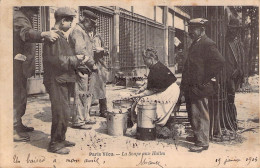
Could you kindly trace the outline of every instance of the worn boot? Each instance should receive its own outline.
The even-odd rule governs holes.
[[[24,125],[22,123],[17,126],[15,128],[17,132],[30,132],[34,131],[34,128],[32,127],[28,127]]]
[[[100,114],[100,117],[102,117],[106,118],[107,116],[107,99],[105,98],[103,99],[99,99]]]
[[[23,134],[19,133],[14,129],[13,136],[13,141],[16,142],[25,142],[30,141],[30,138],[28,134],[26,133]]]

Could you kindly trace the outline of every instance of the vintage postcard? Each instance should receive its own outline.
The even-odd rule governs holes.
[[[0,106],[0,167],[51,167],[55,168],[76,167],[135,167],[139,168],[196,167],[260,167],[259,146],[259,1],[171,1],[157,0],[92,1],[77,0],[51,1],[0,0],[1,10],[1,45],[0,87],[1,91]]]

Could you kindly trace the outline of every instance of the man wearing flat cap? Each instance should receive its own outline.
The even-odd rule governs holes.
[[[221,70],[224,63],[224,59],[218,50],[215,43],[205,35],[205,27],[208,20],[201,18],[191,19],[188,26],[189,35],[193,41],[189,49],[187,59],[184,65],[181,84],[181,91],[184,95],[186,103],[186,106],[188,113],[189,120],[193,129],[194,137],[192,138],[195,143],[195,145],[189,149],[192,152],[200,152],[208,149],[209,145],[209,136],[210,120],[208,106],[208,97],[215,94],[214,79]]]
[[[80,129],[91,129],[90,124],[95,124],[95,121],[91,120],[90,115],[90,110],[91,102],[93,94],[93,89],[88,87],[91,82],[91,73],[96,70],[95,63],[93,57],[94,57],[93,46],[93,31],[95,27],[97,16],[92,12],[88,10],[84,10],[82,13],[82,17],[80,18],[80,22],[76,24],[76,25],[71,32],[69,36],[69,42],[74,54],[82,54],[86,56],[86,60],[85,64],[80,66],[77,70],[76,80],[74,92],[74,101],[75,107],[73,112],[72,123],[72,127]]]
[[[57,30],[58,35],[59,34],[60,38],[53,43],[51,42],[44,42],[43,53],[44,79],[44,84],[48,93],[50,97],[52,114],[51,139],[48,149],[49,152],[61,154],[67,154],[71,151],[67,147],[75,146],[75,143],[71,142],[65,140],[65,135],[67,130],[68,122],[70,111],[69,101],[70,89],[73,84],[76,80],[76,75],[75,70],[84,60],[84,54],[78,55],[74,54],[63,32],[67,32],[71,27],[72,22],[75,16],[75,10],[67,7],[57,8],[54,15],[55,17],[55,24],[53,30]]]
[[[50,41],[55,41],[60,36],[54,31],[43,32],[34,30],[30,19],[34,14],[38,14],[40,8],[36,6],[28,6],[26,7],[20,7],[18,11],[14,11],[13,16],[13,77],[13,119],[14,133],[13,137],[15,142],[27,141],[31,140],[29,136],[26,132],[30,132],[34,130],[34,128],[25,126],[22,121],[22,117],[25,113],[26,109],[27,97],[27,79],[34,75],[35,69],[35,43],[41,43],[45,40]]]

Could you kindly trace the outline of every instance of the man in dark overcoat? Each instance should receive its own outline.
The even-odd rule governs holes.
[[[38,14],[39,7],[21,7],[19,10],[15,10],[13,14],[13,115],[14,137],[14,141],[18,142],[23,141],[29,141],[29,135],[25,132],[29,132],[34,130],[34,128],[25,126],[22,122],[22,117],[25,113],[26,109],[27,97],[27,79],[34,75],[35,69],[35,43],[40,43],[44,40],[51,41],[55,41],[59,36],[54,31],[44,32],[34,30],[32,26],[31,20],[30,20],[33,15]]]
[[[193,42],[190,47],[188,52],[188,56],[184,65],[184,69],[182,75],[181,90],[184,94],[186,103],[186,107],[188,112],[189,118],[194,134],[194,139],[195,145],[189,149],[192,152],[200,152],[208,149],[209,143],[209,136],[210,120],[208,106],[208,97],[215,94],[214,79],[221,70],[224,64],[224,59],[218,50],[215,43],[205,35],[205,25],[208,20],[201,18],[191,19],[188,25],[189,34]]]

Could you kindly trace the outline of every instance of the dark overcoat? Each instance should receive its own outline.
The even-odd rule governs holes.
[[[36,31],[33,29],[32,24],[29,18],[23,12],[19,11],[14,11],[13,20],[13,57],[14,57],[18,54],[22,54],[26,56],[26,61],[23,62],[18,60],[14,60],[14,74],[16,75],[23,76],[27,78],[31,77],[34,73],[35,67],[35,45],[34,43],[38,42],[42,42],[41,33],[42,32]]]
[[[224,58],[218,50],[215,43],[205,35],[198,40],[192,43],[190,47],[188,52],[188,56],[185,62],[182,76],[181,89],[183,92],[188,93],[190,98],[201,98],[210,96],[213,93],[211,92],[213,85],[212,87],[211,80],[212,78],[217,76],[217,75],[221,70],[224,64]],[[198,90],[196,94],[194,90]]]

